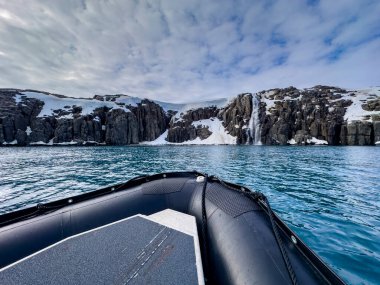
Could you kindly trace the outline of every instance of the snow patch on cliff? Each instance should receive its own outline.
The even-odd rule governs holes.
[[[227,132],[222,124],[222,122],[217,118],[213,118],[209,119],[195,121],[191,124],[196,127],[200,125],[203,127],[207,127],[212,133],[209,137],[203,140],[202,141],[199,137],[194,140],[185,142],[182,144],[196,144],[209,145],[232,144],[236,144],[236,137],[234,137],[227,133]]]
[[[328,145],[328,142],[325,140],[321,140],[314,137],[311,137],[313,138],[307,140],[307,143],[317,145]]]
[[[162,134],[157,138],[157,139],[153,141],[148,141],[142,142],[139,144],[146,145],[162,145],[171,144],[166,139],[168,135],[168,130],[167,130]]]
[[[135,107],[137,107],[139,103],[141,103],[142,100],[140,98],[128,96],[127,95],[123,95],[118,98],[115,99],[115,102],[120,104],[124,104],[128,106],[129,105]]]
[[[16,140],[14,140],[10,142],[3,142],[3,145],[17,145],[18,143],[18,141]]]
[[[227,133],[222,123],[219,119],[215,118],[195,121],[191,124],[197,128],[198,126],[207,127],[212,134],[207,138],[202,140],[198,136],[196,139],[183,142],[184,143],[173,143],[166,141],[168,133],[168,129],[160,136],[156,140],[149,142],[143,142],[140,144],[147,145],[164,145],[168,144],[173,145],[219,145],[232,144],[236,144],[236,138]]]
[[[275,101],[277,100],[271,99],[270,100],[270,95],[271,97],[274,93],[274,91],[272,89],[271,91],[265,92],[265,93],[261,95],[261,102],[264,102],[266,105],[266,114],[269,115],[271,114],[269,110],[273,107],[275,106]]]
[[[21,103],[22,99],[21,101],[21,95],[17,94],[14,96],[16,105],[19,105],[17,104]]]
[[[302,96],[302,94],[301,94],[297,97],[293,98],[289,96],[285,96],[284,99],[271,99],[271,98],[275,93],[277,91],[273,90],[270,90],[262,94],[261,95],[261,100],[259,101],[266,103],[266,114],[269,115],[271,114],[269,110],[273,107],[275,107],[275,104],[276,102],[289,101],[301,100]],[[256,96],[260,94],[255,93],[254,96],[256,95]]]
[[[354,92],[350,91],[349,93],[342,96],[342,99],[351,100],[353,103],[348,107],[347,107],[344,119],[349,123],[360,120],[361,121],[367,119],[364,117],[373,115],[378,114],[380,115],[380,111],[366,111],[361,106],[369,100],[372,100],[376,98],[371,98],[368,96],[373,95],[379,98],[380,96],[380,92],[379,87],[376,88],[372,88],[360,90]],[[367,121],[372,122],[371,116]],[[350,94],[354,93],[353,96]]]
[[[310,138],[312,139],[307,139],[307,144],[318,145],[328,145],[328,142],[325,140],[321,140],[314,137]],[[290,145],[297,145],[297,143],[294,138],[291,139],[286,142]]]
[[[42,142],[44,141],[31,142],[30,145],[40,145],[44,146],[42,145],[52,146],[53,144],[53,139],[51,139],[48,143]]]

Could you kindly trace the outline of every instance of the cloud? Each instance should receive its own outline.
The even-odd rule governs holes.
[[[230,96],[243,92],[253,92],[269,88],[290,86],[308,87],[318,84],[328,84],[351,88],[379,85],[380,15],[380,2],[367,0],[273,1],[173,1],[169,0],[155,1],[17,1],[0,1],[0,87],[31,88],[81,97],[91,97],[95,94],[122,93],[141,97],[178,102],[202,100]]]

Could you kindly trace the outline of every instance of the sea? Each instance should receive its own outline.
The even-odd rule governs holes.
[[[46,202],[95,190],[104,186],[124,182],[138,175],[172,171],[198,170],[264,193],[268,198],[274,210],[307,244],[349,284],[380,284],[380,147],[284,146],[247,146],[128,146],[118,147],[108,146],[86,147],[0,147],[0,214]]]

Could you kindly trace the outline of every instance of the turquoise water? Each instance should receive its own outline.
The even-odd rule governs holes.
[[[380,284],[380,147],[292,147],[238,146],[138,146],[134,147],[53,147],[18,148],[0,148],[0,214],[41,202],[49,201],[97,189],[102,186],[123,182],[139,174],[151,174],[164,171],[197,170],[218,176],[224,179],[261,191],[268,196],[272,206],[284,221],[346,281],[351,284]]]

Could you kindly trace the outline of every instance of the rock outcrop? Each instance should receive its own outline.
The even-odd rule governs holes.
[[[118,103],[114,104],[115,108],[103,106],[94,109],[91,114],[83,114],[83,106],[67,105],[53,110],[51,115],[39,116],[45,104],[43,100],[29,97],[23,93],[30,90],[4,89],[0,91],[0,145],[17,145],[21,146],[39,144],[102,144],[119,145],[136,144],[142,141],[150,141],[155,139],[166,130],[170,119],[160,105],[148,100],[143,100],[135,106]],[[108,96],[96,96],[96,100],[108,102],[115,102],[121,95]],[[48,96],[52,96],[57,100],[68,97],[38,91],[37,94]],[[87,101],[91,104],[91,100]]]
[[[237,137],[237,144],[246,144],[249,140],[249,135],[247,130],[248,126],[247,125],[251,117],[252,111],[252,103],[253,95],[249,93],[239,95],[235,98],[220,112],[218,117],[222,120],[225,127],[229,134]]]
[[[177,143],[181,143],[189,140],[193,140],[198,137],[205,139],[211,135],[211,133],[208,128],[196,123],[197,121],[204,120],[217,117],[219,110],[214,106],[204,108],[200,108],[193,110],[189,110],[181,114],[177,117],[176,115],[173,116],[169,124],[168,134],[167,139],[168,142]]]
[[[138,139],[139,142],[144,141],[153,141],[163,133],[166,129],[169,123],[169,119],[166,115],[163,109],[157,104],[149,100],[145,99],[135,107],[129,107],[135,116],[137,121]]]
[[[93,144],[122,145],[135,144],[154,141],[164,133],[168,134],[158,140],[162,143],[182,143],[190,141],[200,142],[208,139],[209,143],[226,143],[224,139],[218,141],[218,137],[228,137],[227,143],[246,144],[281,145],[293,144],[304,145],[318,143],[332,145],[373,145],[380,140],[380,97],[379,88],[360,91],[350,91],[340,88],[325,86],[317,86],[307,89],[299,89],[292,87],[262,91],[255,94],[244,93],[228,100],[221,100],[222,103],[182,104],[163,104],[174,108],[166,111],[159,103],[149,100],[130,97],[126,95],[95,95],[93,99],[78,99],[32,90],[0,89],[0,146],[11,145],[23,146],[45,144],[49,145],[74,144],[80,145]],[[214,132],[219,132],[221,136],[212,136]]]
[[[50,140],[53,139],[57,122],[55,118],[53,117],[39,118],[37,117],[32,120],[30,124],[31,132],[29,136],[29,142],[32,143],[42,142],[45,143],[49,143]]]
[[[377,143],[375,142],[380,142],[380,119],[379,121],[375,121],[373,122],[374,134],[374,142]]]
[[[264,102],[270,100],[275,104],[268,111],[262,121],[262,126],[261,139],[264,144],[270,145],[274,144],[287,145],[292,138],[295,144],[307,144],[314,138],[325,141],[330,145],[370,145],[374,144],[374,124],[369,121],[353,121],[347,122],[344,117],[347,109],[353,102],[349,98],[354,98],[356,95],[340,88],[324,86],[317,86],[313,88],[304,90],[299,90],[293,87],[282,89],[275,89],[259,93]],[[369,100],[365,105],[372,110],[378,106]],[[344,99],[342,95],[346,95]]]
[[[340,138],[342,145],[359,145],[361,146],[374,144],[374,132],[373,123],[369,122],[355,121],[349,124],[343,124]]]
[[[104,139],[102,132],[102,127],[99,117],[87,116],[80,116],[74,119],[72,123],[73,123],[73,140],[79,143],[90,142],[94,142],[101,143]]]
[[[53,142],[56,143],[69,142],[73,141],[73,120],[71,119],[58,119],[57,122],[56,129],[55,127]]]
[[[135,116],[130,112],[126,112],[120,109],[112,110],[107,113],[106,128],[105,142],[110,145],[117,145],[136,144],[139,142],[138,138],[137,121]]]

